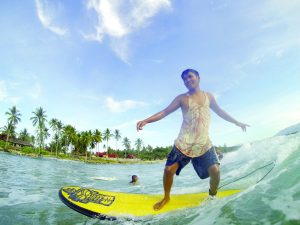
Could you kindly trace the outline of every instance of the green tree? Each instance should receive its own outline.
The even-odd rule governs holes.
[[[35,145],[35,137],[36,136],[32,135],[30,137],[30,143],[33,145]]]
[[[23,141],[30,142],[31,142],[31,138],[30,133],[29,134],[26,128],[24,128],[24,129],[20,131],[19,136],[18,138]]]
[[[10,134],[10,136],[15,136],[16,134],[15,128],[11,125],[13,124],[9,124],[5,125],[5,126],[1,128],[1,132],[4,134],[8,135],[9,132]]]
[[[66,149],[67,147],[68,149],[68,145],[69,147],[71,143],[74,147],[75,146],[73,142],[76,137],[76,130],[73,126],[69,125],[67,125],[63,127],[63,138],[61,138],[65,141],[63,141]]]
[[[56,142],[56,156],[58,156],[58,144],[61,139],[62,139],[63,132],[64,128],[63,130],[64,127],[63,124],[60,120],[57,122],[57,126],[56,124],[58,139],[59,141]]]
[[[45,148],[44,143],[45,140],[49,138],[47,137],[50,137],[49,129],[47,127],[43,127],[45,128],[42,130],[42,135],[43,143],[42,148]]]
[[[138,138],[135,143],[136,149],[138,151],[140,151],[142,147],[143,143],[142,139],[140,138]]]
[[[51,119],[49,122],[51,128],[53,129],[56,145],[55,150],[56,148],[56,158],[58,155],[58,144],[61,139],[62,134],[63,130],[63,125],[61,121],[57,119]],[[52,149],[51,147],[51,151],[52,153]]]
[[[35,110],[37,111],[31,112],[35,115],[29,119],[33,120],[32,121],[34,127],[36,127],[37,133],[37,138],[39,146],[39,154],[41,153],[41,149],[44,143],[45,126],[46,118],[46,113],[43,109],[42,107],[38,108]]]
[[[127,153],[130,149],[130,140],[126,137],[124,137],[123,141],[123,145],[125,148],[125,155],[124,153],[126,159],[127,156]]]
[[[91,145],[93,141],[93,135],[90,129],[89,131],[85,131],[80,133],[80,136],[78,140],[78,144],[80,149],[83,154],[84,152],[86,156],[86,160],[87,162],[88,153],[88,149]]]
[[[104,132],[103,140],[106,140],[107,154],[108,152],[108,146],[109,148],[108,143],[109,139],[114,135],[110,132],[112,131],[107,128]]]
[[[6,136],[7,135],[5,147],[6,150],[8,142],[8,141],[11,134],[15,134],[16,125],[21,121],[21,117],[20,119],[21,114],[19,110],[17,110],[16,106],[13,106],[13,107],[9,109],[9,111],[5,113],[8,117],[7,124]]]
[[[118,148],[118,142],[121,138],[121,134],[119,130],[117,129],[115,129],[114,133],[114,137],[116,141],[116,151]]]
[[[94,147],[93,147],[94,149],[96,145],[97,146],[100,145],[98,144],[102,142],[102,134],[97,128],[93,133],[93,143]]]
[[[50,128],[52,128],[53,134],[55,135],[53,135],[55,143],[59,142],[58,141],[57,129],[57,125],[58,119],[52,118],[49,122]],[[52,147],[50,148],[51,150],[51,154],[52,152]]]

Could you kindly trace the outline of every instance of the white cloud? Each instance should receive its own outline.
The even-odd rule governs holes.
[[[118,15],[118,8],[120,7],[121,3],[120,1],[110,0],[89,0],[87,4],[87,8],[90,9],[94,9],[98,15],[98,20],[99,24],[96,27],[96,32],[95,36],[90,36],[92,40],[94,38],[95,40],[102,41],[104,35],[106,34],[115,37],[121,37],[128,33],[129,31],[127,27],[124,24],[120,15]]]
[[[171,7],[171,3],[170,0],[132,0],[128,1],[116,0],[88,0],[87,5],[88,10],[94,10],[97,14],[98,19],[98,23],[95,28],[97,32],[94,34],[84,35],[84,39],[91,40],[102,42],[104,37],[106,36],[110,37],[113,41],[112,45],[112,49],[115,51],[119,58],[128,63],[128,59],[130,54],[129,49],[130,49],[129,44],[128,36],[136,31],[141,28],[149,24],[151,17],[158,13],[163,8],[167,9]]]
[[[106,107],[112,112],[123,112],[140,106],[144,106],[147,105],[143,102],[136,101],[132,100],[128,100],[118,101],[115,100],[111,97],[107,97],[106,100]]]
[[[57,8],[50,2],[46,0],[35,0],[36,4],[37,14],[39,19],[44,27],[48,29],[57,34],[62,36],[67,34],[67,29],[63,28],[60,27],[54,24],[54,19],[56,15]]]
[[[119,58],[123,61],[129,65],[130,65],[129,60],[130,50],[129,43],[130,43],[128,39],[126,38],[121,39],[123,40],[117,39],[112,39],[111,42],[111,46],[114,51]]]

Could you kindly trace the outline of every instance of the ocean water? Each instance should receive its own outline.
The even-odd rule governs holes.
[[[171,225],[192,224],[196,225],[203,224],[239,224],[243,225],[250,224],[300,224],[300,134],[273,137],[260,141],[244,144],[239,150],[226,154],[221,162],[221,185],[231,183],[222,189],[244,189],[240,193],[224,199],[212,201],[203,206],[157,216],[148,217],[138,221],[125,221],[121,219],[116,221],[103,221],[87,217],[72,210],[63,204],[58,197],[58,190],[63,186],[76,185],[114,191],[138,193],[163,193],[162,180],[164,163],[152,164],[120,165],[96,165],[64,160],[48,159],[38,159],[21,156],[17,156],[1,152],[0,157],[0,225],[37,224],[118,224],[158,224]],[[208,190],[208,179],[202,180],[198,178],[191,165],[188,165],[174,181],[172,193],[188,193]],[[134,173],[140,177],[140,185],[133,186],[128,183]],[[115,181],[102,181],[90,179],[95,176],[116,177]],[[257,182],[269,172],[269,173],[261,182]],[[241,177],[245,178],[233,182]]]

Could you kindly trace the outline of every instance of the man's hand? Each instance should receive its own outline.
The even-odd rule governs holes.
[[[241,127],[242,131],[246,132],[244,131],[246,131],[246,127],[250,127],[250,125],[239,122],[236,122],[235,124],[240,127]]]
[[[144,120],[142,121],[137,122],[136,129],[137,127],[137,131],[142,130],[143,129],[143,125],[144,126],[148,123],[144,121]]]

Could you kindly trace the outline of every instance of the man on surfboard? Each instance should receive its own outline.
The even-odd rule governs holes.
[[[210,177],[210,183],[209,196],[216,196],[220,179],[219,160],[208,134],[210,119],[210,108],[219,116],[225,120],[230,122],[242,128],[243,131],[246,131],[246,127],[250,125],[239,122],[232,117],[219,107],[214,97],[211,93],[202,91],[200,88],[200,77],[198,71],[191,69],[187,69],[182,72],[181,77],[189,92],[177,96],[170,104],[168,107],[161,111],[144,120],[137,122],[137,131],[142,130],[145,125],[149,123],[155,122],[165,117],[179,108],[181,108],[183,115],[183,120],[181,129],[172,149],[168,156],[165,167],[163,179],[164,189],[164,198],[153,206],[154,210],[159,210],[170,201],[170,193],[173,182],[173,178],[174,174],[179,175],[180,171],[191,161],[196,172],[201,179],[204,179]]]

